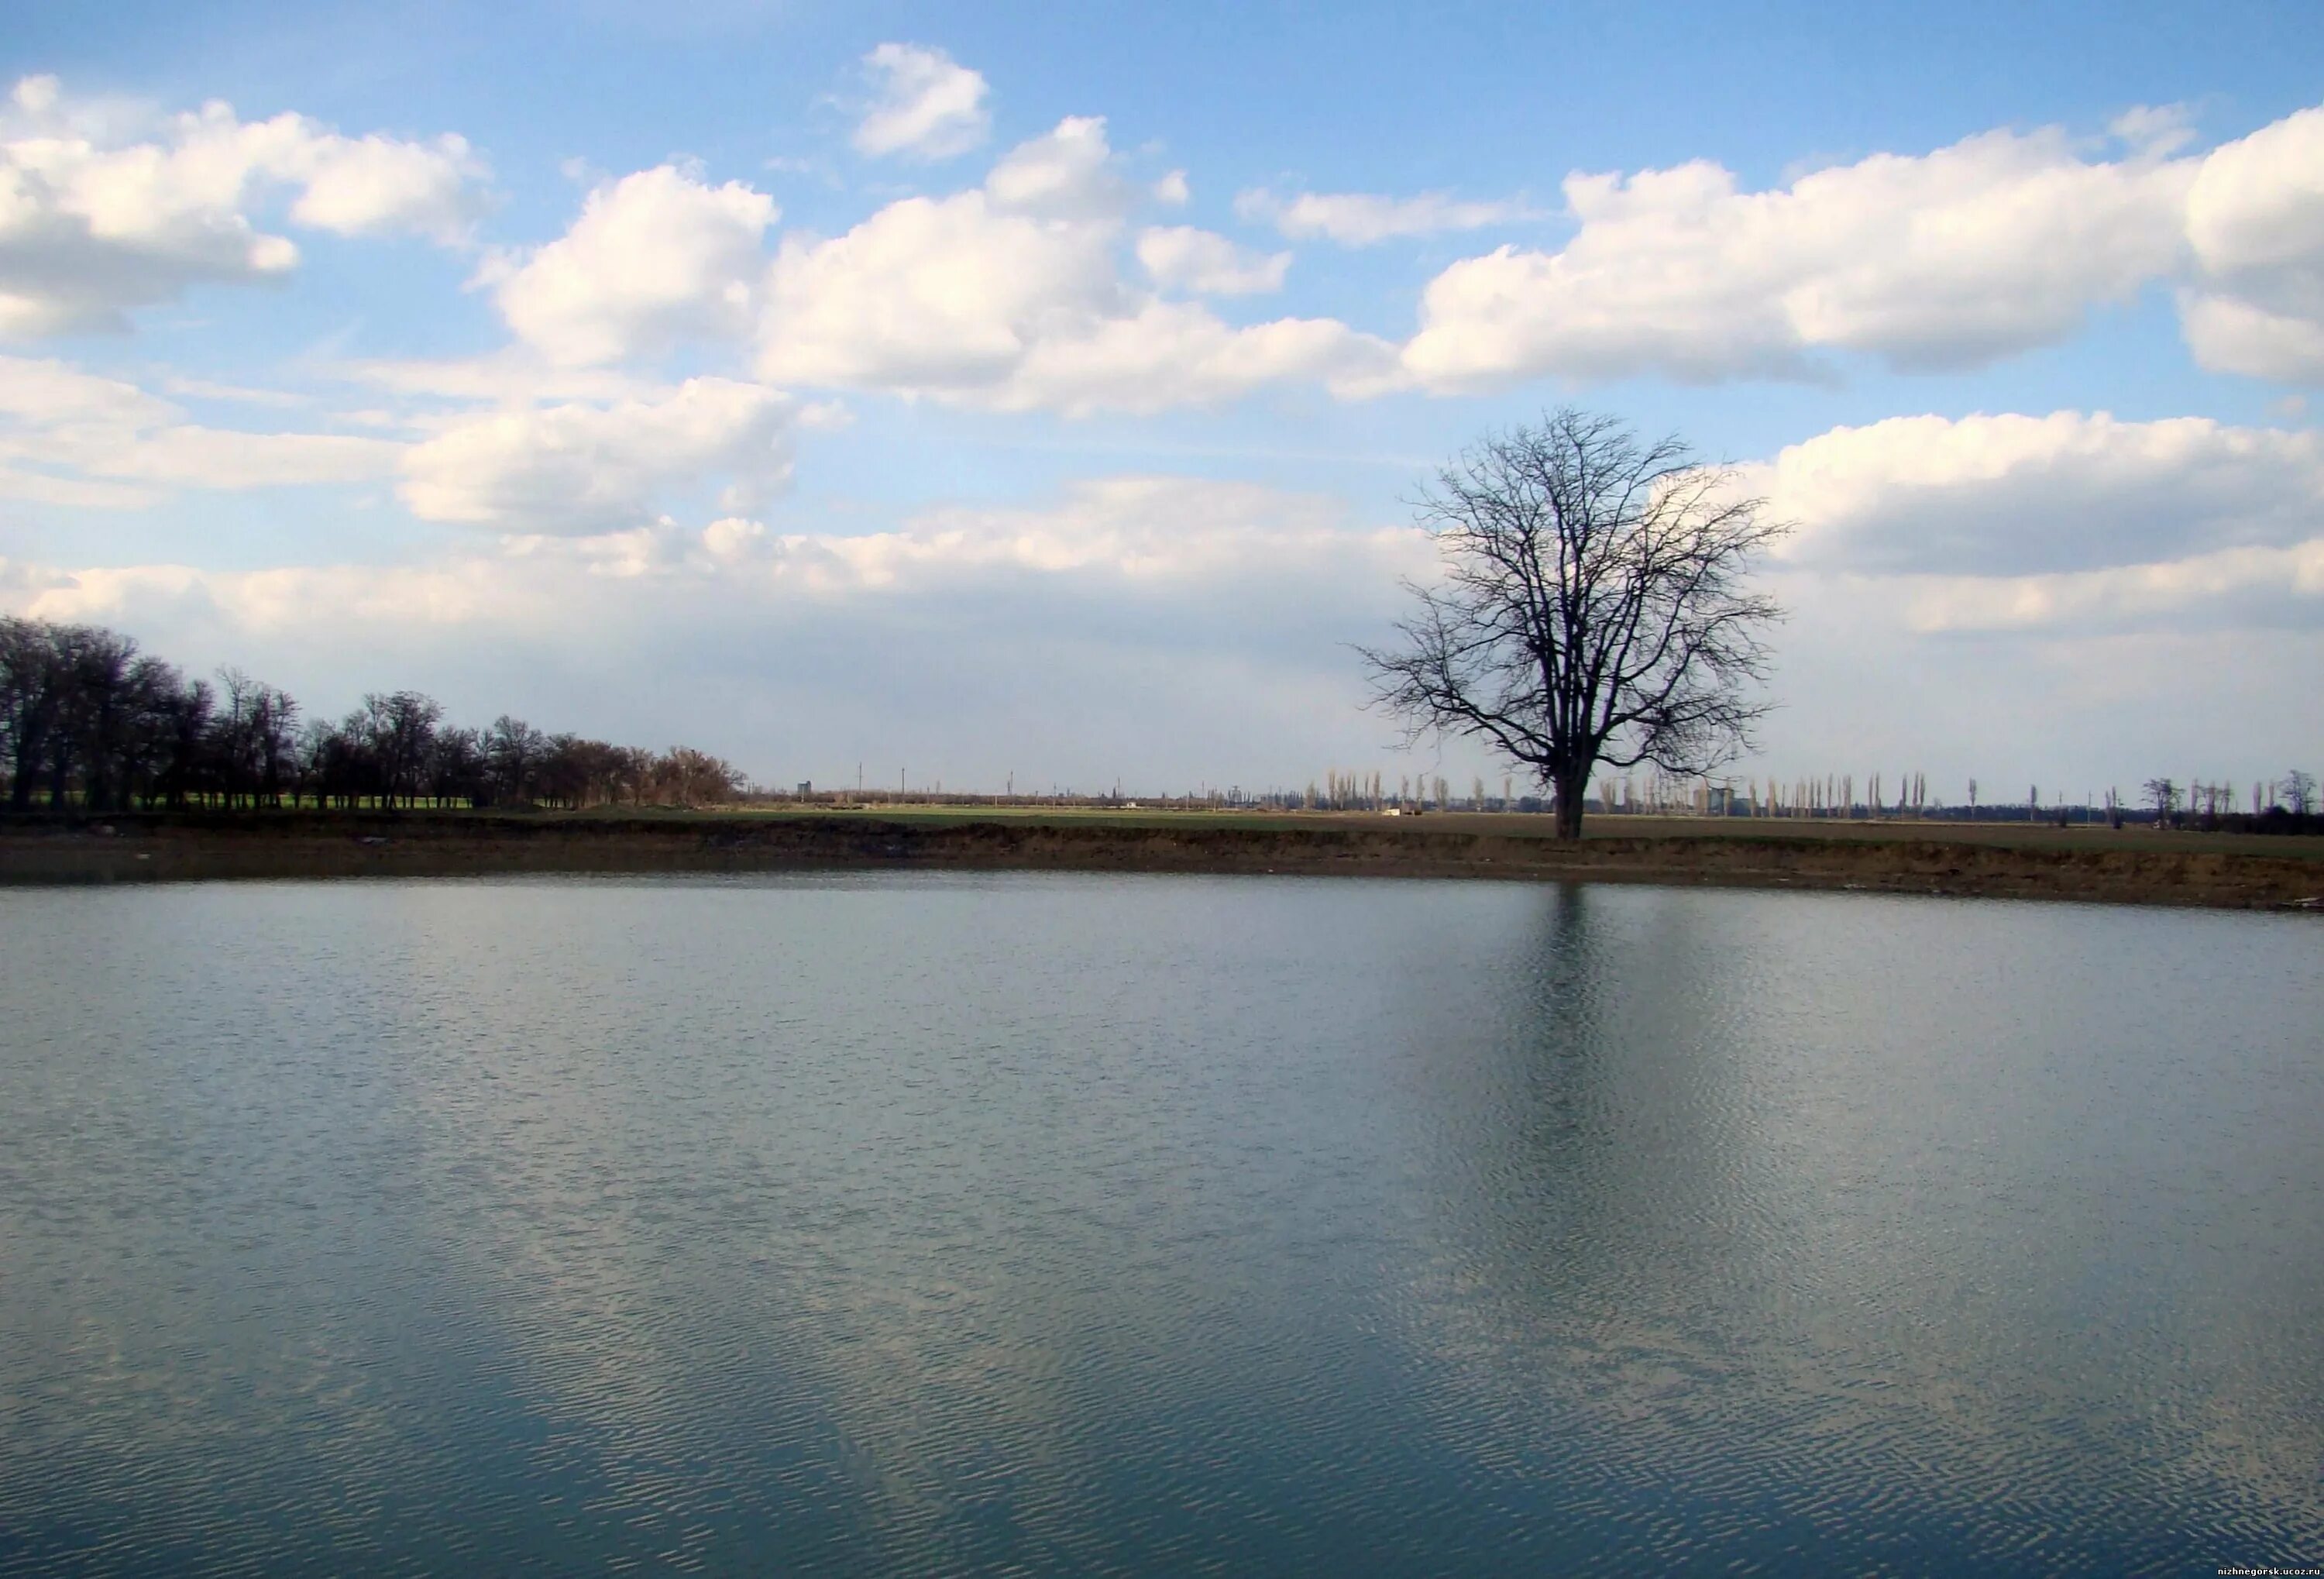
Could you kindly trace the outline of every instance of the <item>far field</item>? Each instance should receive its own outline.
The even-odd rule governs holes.
[[[2101,822],[2060,828],[2052,823],[1673,816],[1600,813],[1584,819],[1584,840],[1684,839],[1834,840],[1874,844],[1934,841],[2015,849],[2070,851],[2164,850],[2324,860],[2324,836],[2275,836],[2166,830],[2134,824],[2116,830]],[[872,799],[842,806],[810,807],[790,804],[695,812],[648,812],[643,815],[696,817],[812,818],[868,817],[931,826],[1006,820],[1130,828],[1227,827],[1286,831],[1333,828],[1390,834],[1447,834],[1550,840],[1554,823],[1549,815],[1460,811],[1399,817],[1352,811],[1266,811],[1169,806],[1111,807],[890,802]],[[529,815],[595,817],[604,811]]]
[[[1349,812],[1253,812],[1191,808],[873,804],[807,808],[794,805],[702,811],[603,808],[582,811],[357,810],[142,813],[100,817],[0,817],[0,884],[253,878],[475,875],[490,873],[739,872],[874,867],[1484,878],[1807,888],[2324,911],[2324,838],[1987,823],[1609,817],[1591,819],[1580,844],[1559,843],[1545,815],[1456,813],[1394,817]]]

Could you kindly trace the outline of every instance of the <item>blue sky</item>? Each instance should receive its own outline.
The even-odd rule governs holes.
[[[1297,785],[1330,768],[1499,775],[1459,744],[1409,753],[1370,715],[1347,642],[1376,640],[1427,557],[1404,504],[1432,466],[1479,434],[1571,400],[1684,434],[1802,528],[1769,576],[1792,610],[1765,748],[1738,775],[1925,771],[1948,799],[1970,778],[2082,790],[2163,774],[2249,781],[2323,756],[2315,683],[2324,595],[2324,452],[2310,402],[2324,370],[2324,57],[2308,6],[1512,7],[631,5],[20,5],[1,43],[0,199],[0,607],[118,625],[196,669],[235,661],[333,711],[368,689],[419,684],[466,717],[512,708],[552,727],[713,748],[770,780],[911,774],[915,781]]]

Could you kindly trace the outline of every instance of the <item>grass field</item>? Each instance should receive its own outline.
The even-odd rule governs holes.
[[[1584,839],[1652,839],[1830,840],[1868,844],[1939,842],[2010,849],[2106,851],[2165,850],[2324,860],[2324,837],[2163,830],[2135,825],[2116,830],[2101,823],[2060,828],[2053,824],[1767,817],[1707,817],[1622,814],[1592,816],[1584,821]],[[769,818],[878,817],[932,827],[1001,821],[1063,826],[1106,826],[1128,828],[1230,827],[1283,831],[1324,828],[1361,829],[1373,834],[1457,834],[1552,840],[1554,822],[1549,815],[1459,811],[1397,818],[1368,812],[1215,810],[1208,808],[894,804],[874,801],[840,807],[776,806],[704,811],[648,811],[641,815],[685,818]],[[601,811],[516,815],[587,817],[605,815]]]
[[[737,808],[722,809],[600,808],[567,812],[445,809],[141,813],[113,817],[0,817],[0,884],[235,877],[439,876],[488,873],[765,871],[848,866],[1480,877],[1837,889],[2324,910],[2324,838],[1987,823],[1611,817],[1592,818],[1580,845],[1559,843],[1545,815],[1457,813],[1394,817],[1348,812],[1250,812],[1204,808],[964,805],[953,804]]]

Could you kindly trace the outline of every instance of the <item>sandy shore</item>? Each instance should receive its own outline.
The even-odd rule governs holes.
[[[1856,890],[2241,908],[2324,908],[2323,840],[2225,841],[2136,829],[2003,837],[1993,828],[1883,825],[1798,832],[1715,823],[1662,825],[1637,834],[1610,817],[1581,844],[1562,845],[1530,830],[1546,819],[1452,817],[1399,824],[1351,817],[1276,818],[805,814],[512,815],[423,812],[396,816],[353,814],[152,815],[96,822],[0,818],[0,884],[552,873],[747,872],[842,868],[1003,869],[1475,877]]]

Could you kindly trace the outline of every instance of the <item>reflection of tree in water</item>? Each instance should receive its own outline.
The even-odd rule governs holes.
[[[1851,1508],[1858,1536],[1905,1542],[1886,1553],[2004,1554],[2030,1530],[2045,1530],[2072,1549],[2115,1549],[2178,1505],[2180,1538],[2205,1525],[2297,1533],[2324,1528],[2312,1479],[2314,1426],[2262,1443],[2246,1424],[2285,1423],[2285,1395],[2222,1390],[2168,1426],[2137,1416],[2108,1370],[2107,1348],[2155,1339],[2043,1331],[2031,1294],[1991,1285],[2063,1275],[1980,1241],[1985,1218],[1957,1241],[1879,1143],[1914,1128],[1868,1098],[1870,1120],[1839,1140],[1816,1132],[1835,1081],[1862,1077],[1856,1039],[1878,1035],[1878,1002],[1862,997],[1803,1007],[1786,962],[1797,950],[1879,946],[1839,932],[1792,936],[1814,899],[1570,887],[1544,891],[1525,931],[1465,966],[1446,961],[1468,1019],[1427,1020],[1427,1168],[1434,1242],[1418,1244],[1400,1316],[1443,1438],[1480,1465],[1558,1485],[1554,1500],[1600,1519],[1668,1519],[1672,1497],[1694,1504],[1690,1528],[1728,1519],[1734,1539],[1780,1542]],[[1926,1238],[1878,1243],[1867,1236],[1905,1226]]]
[[[1640,893],[1563,885],[1545,891],[1529,928],[1462,985],[1482,989],[1470,1025],[1429,1049],[1440,1075],[1437,1205],[1471,1308],[1493,1312],[1527,1348],[1548,1346],[1592,1369],[1646,1354],[1702,1366],[1726,1345],[1718,1278],[1733,1259],[1738,1224],[1719,1204],[1738,1195],[1731,1173],[1748,1163],[1729,1142],[1737,1093],[1719,1089],[1720,1054],[1705,1044],[1704,983],[1693,975],[1705,953],[1694,918]],[[1639,966],[1651,960],[1651,990],[1637,991]]]

